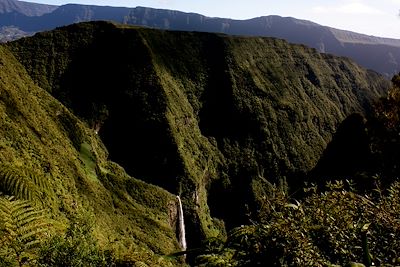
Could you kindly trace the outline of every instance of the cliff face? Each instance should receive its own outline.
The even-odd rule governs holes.
[[[366,68],[374,70],[388,77],[390,77],[399,72],[400,56],[399,52],[400,40],[394,39],[374,37],[356,33],[323,26],[309,21],[296,19],[291,17],[282,17],[273,15],[254,18],[246,20],[236,20],[225,18],[212,18],[196,14],[167,10],[163,10],[141,7],[137,7],[131,11],[124,21],[128,24],[148,26],[162,29],[209,32],[222,33],[234,35],[255,36],[271,37],[284,39],[292,43],[303,44],[316,49],[320,52],[349,57],[362,66]]]
[[[14,0],[1,0],[0,3],[0,14],[14,13],[15,14],[23,14],[23,15],[32,17],[33,16],[41,16],[45,14],[50,13],[57,9],[57,6],[51,5],[40,4],[27,2]]]
[[[254,200],[260,190],[261,176],[272,182],[285,178],[294,186],[302,175],[309,172],[317,163],[339,125],[346,117],[354,113],[366,114],[374,100],[383,95],[389,84],[383,77],[374,72],[365,70],[348,59],[317,53],[316,50],[270,38],[245,38],[205,33],[175,32],[120,26],[102,22],[78,24],[43,33],[8,44],[8,48],[25,67],[31,78],[69,108],[98,134],[109,151],[109,158],[123,166],[130,175],[150,183],[156,184],[182,197],[186,221],[188,246],[197,246],[202,238],[224,233],[223,223],[229,228],[245,222],[251,215]]]

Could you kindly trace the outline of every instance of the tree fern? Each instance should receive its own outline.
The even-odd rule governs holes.
[[[49,192],[49,187],[47,179],[43,176],[37,175],[33,171],[23,167],[18,167],[8,164],[0,164],[0,192],[10,195],[16,196],[17,198],[31,200],[41,200],[43,195]]]
[[[12,197],[0,197],[0,254],[7,254],[8,257],[13,256],[20,264],[23,259],[23,255],[28,253],[30,249],[39,243],[41,237],[48,229],[49,225],[42,210],[37,210],[26,200],[17,200]]]

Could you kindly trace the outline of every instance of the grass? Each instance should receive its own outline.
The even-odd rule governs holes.
[[[91,145],[85,142],[81,144],[80,150],[79,155],[80,153],[80,158],[83,162],[86,170],[88,171],[88,176],[92,178],[93,179],[97,179],[96,168],[97,164],[96,163],[96,159],[92,151]]]

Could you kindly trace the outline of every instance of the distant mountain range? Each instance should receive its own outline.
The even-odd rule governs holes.
[[[0,14],[15,13],[24,14],[22,15],[31,16],[41,16],[47,13],[51,13],[52,12],[58,8],[58,6],[33,3],[13,0],[0,0]]]
[[[321,52],[344,56],[351,58],[363,66],[376,71],[389,77],[400,71],[400,40],[370,36],[323,26],[312,22],[288,17],[272,16],[261,17],[245,20],[236,20],[224,18],[213,18],[193,13],[187,13],[176,11],[141,7],[131,8],[69,4],[58,7],[54,6],[30,3],[13,0],[0,0],[0,27],[6,27],[5,30],[0,30],[0,40],[6,41],[21,37],[23,35],[30,35],[39,31],[49,30],[57,27],[83,21],[104,20],[109,20],[124,24],[138,25],[170,30],[214,32],[234,35],[274,37],[284,39],[292,43],[303,44],[316,49]]]

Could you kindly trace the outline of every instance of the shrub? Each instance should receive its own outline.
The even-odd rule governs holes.
[[[39,252],[38,263],[39,261],[40,266],[69,266],[74,267],[83,266],[87,267],[92,266],[113,266],[113,256],[111,252],[101,250],[96,239],[93,237],[92,230],[92,226],[90,218],[86,217],[81,218],[77,217],[77,218],[72,219],[69,227],[64,235],[55,235],[43,244]]]
[[[377,194],[361,195],[345,189],[344,182],[328,183],[326,191],[318,191],[316,187],[307,189],[308,194],[301,202],[295,201],[289,202],[289,198],[279,197],[275,194],[273,203],[267,199],[265,203],[267,212],[259,211],[266,216],[251,225],[241,226],[232,230],[222,248],[204,250],[204,254],[197,257],[197,265],[202,266],[325,266],[333,264],[345,265],[354,262],[361,262],[370,267],[372,263],[389,265],[397,264],[400,259],[400,242],[397,238],[400,234],[400,183],[395,181],[387,192]],[[280,191],[275,189],[275,193]]]

